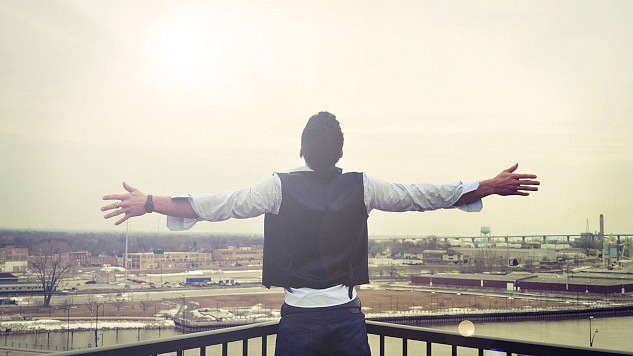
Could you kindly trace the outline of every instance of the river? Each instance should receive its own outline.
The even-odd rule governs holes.
[[[589,318],[549,321],[495,322],[475,324],[474,336],[486,336],[576,346],[589,346]],[[95,339],[94,331],[82,331],[69,334],[62,332],[42,332],[35,334],[17,334],[0,336],[0,356],[14,356],[33,355],[33,353],[11,350],[7,348],[49,349],[63,351],[68,343],[73,349],[94,347]],[[633,328],[633,315],[623,317],[597,317],[592,320],[591,327],[599,330],[595,336],[593,347],[627,351],[633,350],[633,338],[630,333]],[[138,329],[102,330],[98,331],[99,346],[130,343],[140,340],[147,340],[181,335],[178,331],[171,328],[165,329]],[[386,355],[401,355],[401,340],[386,338]],[[408,341],[409,354],[425,355],[426,345],[422,342]],[[249,355],[257,356],[261,354],[260,339],[254,339],[249,342]],[[433,345],[433,355],[438,356],[450,355],[450,346]],[[241,342],[229,344],[229,355],[241,355]],[[379,344],[378,336],[370,335],[370,345],[374,354],[378,354]],[[431,326],[436,329],[457,332],[457,325]],[[477,355],[477,351],[459,348],[459,356]],[[275,337],[268,337],[269,354],[273,354]],[[219,345],[208,349],[210,355],[221,354]],[[197,355],[197,349],[186,353],[186,355]]]

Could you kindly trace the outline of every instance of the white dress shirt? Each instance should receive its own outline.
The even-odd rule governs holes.
[[[282,200],[281,181],[278,175],[274,174],[269,178],[253,186],[243,189],[212,194],[184,195],[174,195],[171,199],[187,199],[199,218],[195,219],[182,218],[167,216],[168,229],[177,231],[189,229],[198,221],[222,221],[231,218],[250,218],[269,213],[278,214]],[[417,211],[427,211],[445,208],[457,208],[469,212],[479,212],[482,208],[481,200],[455,207],[455,203],[462,195],[475,190],[479,187],[479,181],[465,184],[461,182],[440,185],[426,184],[412,184],[406,185],[388,182],[363,174],[364,200],[368,215],[373,209],[392,212]],[[285,302],[290,305],[301,307],[319,307],[343,304],[349,301],[348,286],[339,285],[325,289],[297,288],[286,288]],[[288,171],[308,171],[310,167],[299,167]],[[357,297],[354,289],[352,298]]]

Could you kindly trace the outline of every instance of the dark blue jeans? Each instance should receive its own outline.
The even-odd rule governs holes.
[[[301,308],[293,307],[283,304],[281,312],[282,316],[278,330],[275,352],[275,356],[296,356],[347,355],[362,356],[371,354],[368,341],[364,315],[360,309],[360,301],[357,299],[349,303],[340,306],[320,308]]]

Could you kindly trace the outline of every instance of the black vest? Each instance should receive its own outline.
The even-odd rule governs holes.
[[[273,286],[322,289],[341,284],[351,286],[369,283],[368,271],[367,222],[368,215],[364,202],[363,173],[341,173],[340,168],[327,172],[298,172],[277,174],[281,178],[282,201],[278,215],[266,213],[264,231],[263,284],[267,287]]]

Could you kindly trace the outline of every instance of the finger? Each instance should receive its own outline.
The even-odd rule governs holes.
[[[124,213],[123,209],[117,209],[105,215],[104,216],[105,219],[109,219],[110,218],[121,214]]]
[[[518,163],[515,163],[514,165],[509,168],[505,170],[506,172],[511,173],[515,171],[518,167]]]
[[[520,179],[533,179],[537,178],[537,176],[533,174],[513,174],[513,178]]]
[[[112,204],[106,205],[101,208],[101,211],[111,210],[112,209],[116,209],[120,207],[120,204],[116,203]]]
[[[519,181],[521,185],[540,185],[540,183],[539,181],[527,180],[521,180]]]
[[[102,197],[102,200],[123,200],[129,195],[127,194],[109,194],[111,195],[106,195]]]
[[[137,189],[129,185],[125,182],[123,182],[123,185],[124,189],[128,191],[128,192],[132,192],[137,190]]]
[[[528,186],[521,186],[517,188],[517,190],[521,190],[534,191],[538,191],[538,187]]]
[[[125,216],[116,222],[115,221],[115,225],[119,225],[127,220],[130,217],[127,213]]]

